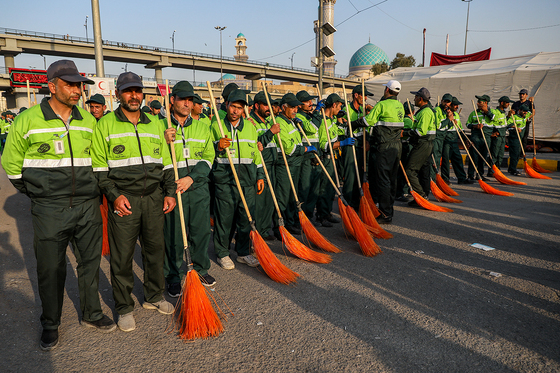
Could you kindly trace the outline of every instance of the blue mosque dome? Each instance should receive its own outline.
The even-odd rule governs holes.
[[[222,78],[222,80],[234,80],[237,78],[232,74],[231,74],[227,73],[229,74],[224,74]]]
[[[239,33],[237,36],[237,38],[244,37],[246,36],[242,33]]]
[[[366,67],[366,66],[370,67],[378,63],[384,62],[388,64],[390,63],[388,57],[384,51],[372,43],[368,43],[356,51],[353,55],[350,60],[349,67],[350,72],[355,68]]]

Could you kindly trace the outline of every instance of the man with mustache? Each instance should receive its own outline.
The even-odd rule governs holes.
[[[131,294],[134,283],[132,261],[137,238],[140,237],[144,269],[144,308],[157,310],[164,314],[173,314],[174,306],[163,298],[165,283],[163,270],[165,245],[164,238],[164,215],[172,211],[176,204],[175,195],[176,187],[170,153],[164,137],[164,124],[156,117],[145,114],[140,110],[143,97],[143,87],[141,78],[133,72],[124,72],[117,78],[116,94],[121,104],[114,112],[108,114],[101,119],[95,129],[92,144],[92,158],[94,170],[101,189],[109,202],[109,215],[108,224],[111,253],[111,279],[116,310],[119,315],[118,325],[121,330],[127,332],[135,329],[135,322],[133,314],[134,304]]]

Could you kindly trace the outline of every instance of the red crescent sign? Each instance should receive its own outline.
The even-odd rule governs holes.
[[[100,90],[104,90],[108,89],[106,87],[106,81],[102,80],[101,79],[98,83],[98,87]]]

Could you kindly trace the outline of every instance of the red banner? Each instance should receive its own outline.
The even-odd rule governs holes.
[[[442,65],[457,64],[463,62],[490,60],[491,48],[488,49],[478,52],[472,54],[464,55],[460,55],[454,56],[436,53],[433,52],[431,57],[430,66],[437,66]]]
[[[157,84],[157,87],[161,95],[162,96],[166,96],[168,92],[165,84]]]
[[[46,70],[36,70],[13,68],[9,68],[10,84],[13,87],[27,87],[27,79],[29,82],[30,88],[42,88],[47,87],[48,83],[47,78],[47,74]]]

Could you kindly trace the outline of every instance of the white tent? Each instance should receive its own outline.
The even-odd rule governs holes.
[[[459,64],[418,68],[398,68],[377,76],[366,82],[367,89],[372,92],[377,100],[383,95],[384,88],[382,84],[392,79],[398,80],[402,85],[402,93],[398,96],[401,101],[413,98],[409,92],[425,87],[431,92],[432,104],[436,103],[437,97],[449,92],[463,103],[461,115],[461,119],[464,124],[468,116],[473,110],[471,100],[476,100],[475,95],[488,94],[491,98],[490,107],[495,108],[498,104],[498,99],[502,96],[509,96],[514,102],[519,99],[518,93],[523,87],[529,91],[529,96],[535,96],[535,137],[539,140],[560,142],[560,52],[554,52],[548,53],[543,52],[535,54],[502,59],[461,63]]]

